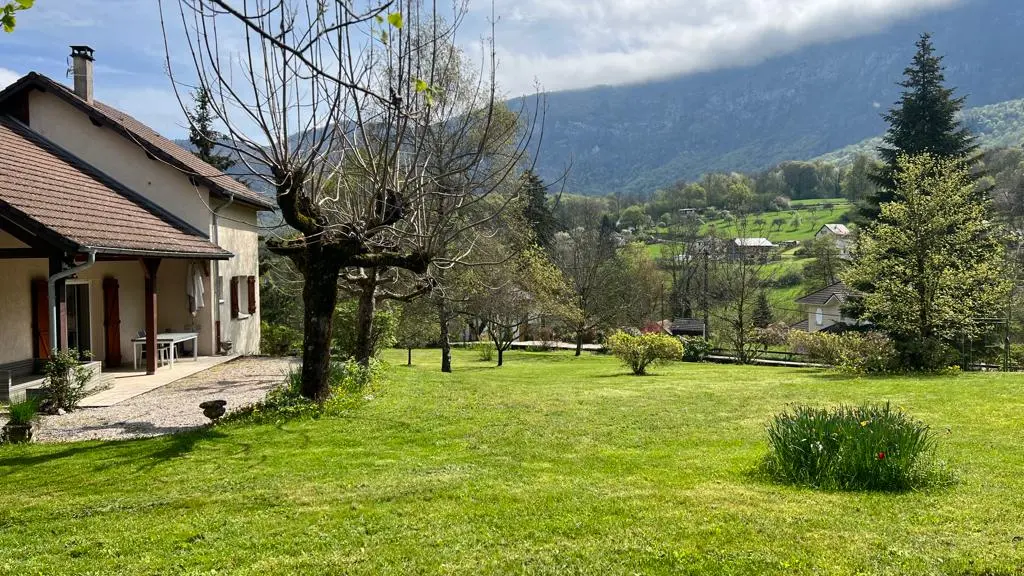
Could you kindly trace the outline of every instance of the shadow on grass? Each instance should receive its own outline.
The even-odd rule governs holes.
[[[33,466],[41,465],[78,456],[89,455],[89,462],[100,463],[94,469],[100,470],[137,461],[140,470],[152,469],[158,465],[192,453],[200,442],[227,438],[225,434],[210,426],[186,431],[139,439],[107,441],[86,441],[63,444],[41,444],[0,447],[0,477],[7,476]],[[164,428],[150,427],[155,431],[164,431]],[[136,432],[147,426],[133,428]]]

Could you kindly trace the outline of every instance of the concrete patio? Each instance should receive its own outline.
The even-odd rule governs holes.
[[[83,408],[109,407],[167,385],[237,358],[234,354],[227,356],[200,356],[194,361],[190,358],[180,358],[172,366],[166,365],[159,368],[155,374],[147,375],[144,365],[139,371],[131,368],[105,369],[102,374],[106,388],[85,398],[79,406]]]

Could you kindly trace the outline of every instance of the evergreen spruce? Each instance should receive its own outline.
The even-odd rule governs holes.
[[[205,88],[201,88],[192,95],[195,105],[192,111],[188,113],[190,123],[189,138],[190,143],[195,147],[195,155],[203,161],[220,170],[225,171],[237,163],[229,155],[216,154],[214,150],[217,142],[223,137],[211,127],[214,119],[211,109],[211,102],[209,93]]]
[[[768,297],[765,291],[761,291],[758,295],[752,318],[753,323],[756,328],[766,328],[771,325],[774,319]]]
[[[878,220],[881,203],[893,201],[897,184],[898,161],[901,156],[913,156],[928,154],[937,159],[954,159],[966,161],[969,166],[978,147],[969,131],[961,125],[958,116],[964,105],[965,97],[954,97],[954,89],[945,87],[943,58],[935,54],[930,34],[925,33],[917,43],[917,50],[912,63],[904,72],[905,79],[899,84],[904,90],[898,103],[884,117],[890,127],[878,151],[883,163],[880,169],[871,176],[878,189],[860,206],[861,218],[868,222]]]
[[[524,208],[524,217],[533,231],[534,237],[538,245],[546,249],[551,247],[556,228],[557,222],[548,199],[547,188],[543,182],[531,169],[524,174],[523,192],[526,198],[526,204]]]

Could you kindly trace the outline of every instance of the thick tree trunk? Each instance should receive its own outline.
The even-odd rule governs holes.
[[[412,366],[412,348],[408,348],[407,351],[408,356],[407,357],[407,366]]]
[[[358,363],[363,366],[369,366],[370,361],[374,354],[373,320],[375,315],[376,299],[377,275],[376,269],[370,269],[370,278],[362,287],[358,302],[356,328],[356,343],[355,356]]]
[[[340,266],[328,261],[315,247],[307,251],[303,290],[304,308],[304,334],[301,395],[315,401],[325,401],[329,394],[328,380],[331,360],[330,351],[334,311],[337,299],[337,282]]]
[[[499,345],[498,347],[497,345],[497,351],[498,357],[497,366],[501,367],[503,364],[503,353],[504,349]]]
[[[440,331],[441,363],[441,372],[448,373],[452,372],[451,359],[451,348],[449,332],[449,312],[446,302],[442,300],[438,304],[440,324]]]
[[[579,329],[576,333],[575,343],[576,345],[575,352],[575,356],[581,356],[582,349],[583,343],[583,331]]]

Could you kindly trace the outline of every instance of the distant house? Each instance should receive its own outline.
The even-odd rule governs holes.
[[[842,224],[824,224],[815,235],[815,240],[826,238],[831,239],[836,245],[840,253],[841,258],[851,258],[851,249],[853,245],[853,237],[851,232],[848,227]]]
[[[731,259],[747,258],[762,261],[767,261],[778,247],[766,238],[735,238],[729,247],[729,254]]]
[[[671,322],[669,330],[673,336],[705,336],[705,325],[702,319],[688,318],[677,318]]]
[[[857,324],[855,320],[844,317],[841,309],[842,305],[852,293],[851,289],[840,281],[827,287],[802,297],[796,301],[807,314],[807,319],[792,327],[798,330],[804,330],[808,332],[831,331],[843,326]]]

